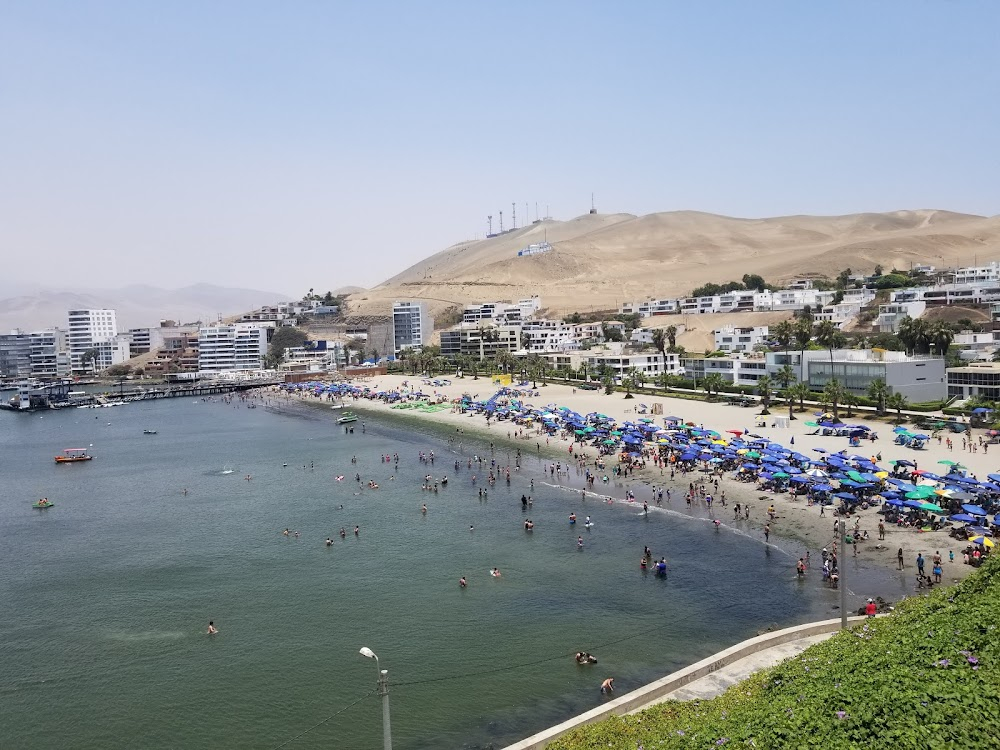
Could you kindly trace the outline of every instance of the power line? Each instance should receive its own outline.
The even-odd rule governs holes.
[[[273,750],[279,750],[295,741],[322,725],[339,715],[345,712],[365,699],[375,694],[378,691],[374,689],[363,695],[347,706],[343,708],[295,736],[274,747]]]

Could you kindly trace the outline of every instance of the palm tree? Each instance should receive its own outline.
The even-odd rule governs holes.
[[[843,341],[843,337],[838,328],[831,320],[823,320],[817,325],[815,337],[818,344],[828,349],[830,356],[831,372],[831,378],[834,377],[833,364],[833,351],[838,345],[842,345]]]
[[[804,399],[810,396],[811,392],[808,383],[800,381],[789,387],[794,397],[798,399],[800,412],[805,410],[804,403]]]
[[[774,381],[782,388],[786,388],[797,380],[793,368],[787,364],[774,373]]]
[[[859,401],[858,397],[853,393],[849,391],[846,391],[842,401],[847,408],[847,417],[851,418],[853,415],[852,411],[853,407],[858,405]]]
[[[672,352],[676,350],[676,338],[678,331],[675,325],[665,327],[664,332],[669,344],[669,350]]]
[[[530,354],[525,361],[526,368],[533,381],[532,389],[537,389],[537,381],[539,378],[540,363],[544,360],[537,354]]]
[[[584,361],[583,363],[582,361],[578,372],[579,377],[585,382],[589,382],[589,367],[588,363]]]
[[[887,400],[886,405],[890,408],[896,409],[897,413],[897,424],[902,422],[901,412],[908,404],[908,400],[902,393],[894,392]]]
[[[673,383],[674,376],[670,373],[664,372],[657,377],[658,383],[661,389],[665,391],[669,391]]]
[[[771,400],[773,384],[771,377],[765,374],[758,379],[757,384],[757,392],[761,397],[762,413],[769,414],[768,410]]]
[[[794,420],[795,418],[793,413],[794,401],[796,393],[794,386],[788,386],[782,390],[780,394],[786,401],[789,413],[789,420]]]
[[[876,402],[877,410],[879,414],[884,414],[886,410],[886,400],[889,395],[889,390],[884,380],[880,378],[876,378],[869,383],[867,394],[869,399]]]
[[[812,339],[813,332],[811,324],[801,318],[796,323],[794,327],[793,336],[796,344],[800,352],[800,369],[799,380],[804,382],[804,361],[805,363],[804,352]]]
[[[790,321],[784,320],[773,327],[770,332],[774,340],[780,349],[784,351],[787,360],[788,351],[794,338],[794,326]]]
[[[713,372],[706,375],[702,381],[702,386],[711,400],[713,392],[718,393],[725,384],[725,381],[720,373],[716,372]]]
[[[839,406],[843,401],[846,394],[846,390],[836,378],[833,378],[827,382],[823,392],[823,397],[826,402],[829,403],[835,420],[839,420]]]
[[[652,332],[652,342],[654,347],[660,354],[665,365],[666,361],[666,337],[663,329],[654,329]]]
[[[951,327],[945,321],[937,321],[929,328],[929,337],[934,346],[939,356],[944,356],[951,344],[954,338],[954,333]]]

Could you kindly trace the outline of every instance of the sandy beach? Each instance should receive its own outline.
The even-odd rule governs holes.
[[[850,424],[866,424],[879,435],[878,441],[850,449],[846,437],[813,435],[805,422],[815,420],[814,411],[796,412],[796,420],[774,427],[775,418],[788,417],[787,407],[773,404],[765,427],[755,427],[759,409],[685,399],[641,394],[626,400],[623,393],[581,390],[562,383],[537,384],[539,396],[525,399],[534,406],[561,405],[583,414],[597,412],[612,417],[619,423],[647,416],[662,424],[662,417],[637,413],[641,405],[662,405],[662,415],[675,416],[725,435],[730,430],[749,431],[809,455],[815,449],[881,456],[880,465],[887,466],[896,459],[915,461],[925,470],[947,473],[939,460],[961,461],[971,474],[982,478],[996,470],[997,462],[989,453],[961,451],[961,435],[953,435],[954,449],[950,452],[944,442],[930,441],[925,449],[915,450],[892,443],[892,425],[851,417]],[[753,484],[735,480],[731,472],[720,477],[719,492],[725,492],[728,506],[711,509],[723,525],[764,540],[764,525],[769,523],[771,534],[800,541],[810,551],[812,574],[819,576],[819,551],[833,548],[835,515],[831,506],[809,505],[805,498],[759,490]],[[905,569],[915,575],[918,552],[929,561],[937,551],[943,556],[943,582],[953,582],[974,570],[961,562],[965,544],[948,536],[947,531],[923,532],[887,523],[885,541],[878,542],[878,509],[873,507],[856,513],[847,520],[851,527],[860,516],[860,529],[867,530],[870,538],[857,544],[858,558],[894,570],[898,548],[903,548]],[[456,431],[478,434],[498,444],[509,442],[527,453],[541,449],[553,457],[567,455],[571,440],[531,432],[516,438],[517,424],[493,420],[489,425],[481,415],[471,416],[450,408],[430,414],[409,410],[395,412],[455,427]],[[426,386],[418,376],[385,375],[354,383],[378,391],[400,390],[406,387],[451,400],[468,393],[475,399],[488,399],[500,388],[488,378],[451,378],[450,385]],[[628,479],[617,481],[634,492],[638,505],[647,499],[653,509],[651,485],[672,489],[672,498],[663,500],[664,507],[684,508],[687,483],[704,478],[703,474],[678,475],[671,483],[668,471],[649,464]],[[350,403],[360,411],[394,412],[390,405],[381,401],[360,399]],[[583,476],[564,472],[560,481],[565,486],[583,489]],[[749,519],[734,520],[733,504],[752,505]],[[591,466],[597,452],[575,446],[575,456],[587,455]],[[594,491],[614,495],[615,486],[597,483]],[[776,519],[767,521],[767,505],[775,506]],[[948,564],[949,550],[955,553],[955,562]],[[615,457],[606,456],[609,470]]]

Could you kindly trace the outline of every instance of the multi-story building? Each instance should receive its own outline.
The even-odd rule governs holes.
[[[956,284],[984,282],[994,284],[1000,281],[1000,263],[994,261],[989,264],[984,266],[962,267],[955,269],[953,276]]]
[[[638,302],[625,302],[619,306],[619,313],[623,315],[629,315],[638,314],[642,317],[650,317],[656,315],[674,314],[680,312],[679,300],[675,299],[650,299]]]
[[[684,376],[698,382],[702,380],[708,375],[719,374],[726,383],[738,386],[755,386],[762,376],[767,374],[767,363],[765,358],[759,355],[749,356],[742,353],[738,353],[724,357],[706,357],[702,356],[681,358],[681,363]]]
[[[290,347],[285,349],[283,355],[283,361],[279,366],[279,370],[290,371],[302,371],[321,372],[337,370],[346,366],[347,362],[346,352],[342,343],[324,340],[310,340],[300,347]]]
[[[766,345],[768,341],[768,326],[742,327],[726,326],[713,331],[716,350],[728,352],[742,352],[751,351],[759,345]]]
[[[397,354],[404,349],[419,349],[429,343],[433,329],[433,319],[428,313],[426,304],[422,302],[408,301],[398,301],[393,303],[393,350]]]
[[[905,317],[916,318],[920,317],[926,309],[926,303],[921,300],[903,302],[895,302],[879,305],[877,324],[879,332],[896,333],[900,323]]]
[[[29,333],[30,349],[30,373],[32,377],[43,379],[49,379],[69,377],[71,373],[71,362],[66,331],[57,327]]]
[[[901,393],[912,403],[923,403],[943,400],[947,394],[945,359],[940,357],[926,356],[910,356],[902,352],[869,349],[865,350],[833,350],[831,363],[830,352],[806,352],[813,355],[806,363],[809,387],[813,392],[822,392],[828,382],[835,377],[850,393],[865,396],[872,381],[879,379],[885,382],[891,393]]]
[[[511,323],[529,319],[542,307],[539,296],[519,300],[515,303],[499,302],[490,302],[466,306],[463,311],[463,323],[476,323],[483,320],[505,322]]]
[[[523,348],[530,353],[548,353],[572,351],[580,349],[580,342],[575,338],[573,325],[554,320],[535,320],[524,323],[521,327]]]
[[[521,347],[521,327],[516,325],[487,325],[463,323],[453,329],[442,331],[440,335],[441,355],[446,358],[455,358],[461,356],[470,356],[479,361],[492,358],[500,351],[517,352]]]
[[[148,374],[195,373],[199,370],[199,332],[197,328],[189,332],[180,332],[164,336],[163,346],[158,350],[153,361],[145,365],[145,370]]]
[[[964,366],[947,368],[947,396],[962,399],[977,397],[985,400],[996,401],[1000,400],[1000,363],[992,362],[975,362]]]
[[[115,311],[110,309],[84,309],[68,311],[68,341],[72,373],[79,374],[102,370],[126,360],[120,359],[121,347],[117,344],[100,348],[100,344],[113,342],[118,336],[118,332]]]
[[[200,328],[198,337],[199,357],[199,370],[207,372],[216,372],[236,370],[262,370],[267,351],[270,334],[274,331],[272,326],[241,324],[204,327]]]
[[[0,335],[0,378],[11,379],[29,377],[31,367],[30,354],[31,350],[30,335],[21,331],[13,331],[9,334]]]
[[[636,353],[626,352],[623,344],[609,344],[604,351],[591,350],[583,353],[582,362],[586,364],[591,377],[596,377],[599,370],[605,367],[609,368],[617,382],[630,375],[633,370],[645,377],[650,383],[663,374],[678,374],[681,370],[679,356],[674,353],[661,354],[644,352]]]

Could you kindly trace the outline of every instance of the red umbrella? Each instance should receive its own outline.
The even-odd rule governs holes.
[[[744,432],[740,430],[727,430],[727,433],[737,435],[735,436],[740,436]]]

